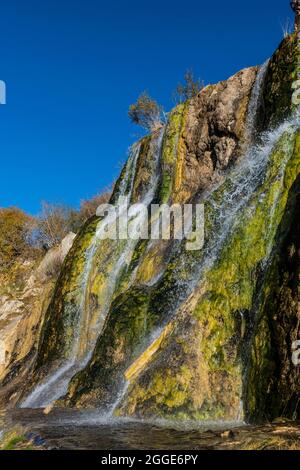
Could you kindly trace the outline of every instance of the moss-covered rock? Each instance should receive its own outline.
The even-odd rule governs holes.
[[[157,319],[155,316],[150,316],[147,308],[149,301],[148,292],[142,289],[132,289],[120,295],[112,304],[109,315],[109,320],[100,338],[97,343],[93,358],[85,370],[81,372],[72,380],[66,400],[66,403],[72,405],[76,403],[79,405],[96,405],[101,404],[103,407],[112,402],[112,398],[117,392],[123,380],[123,374],[129,364],[130,359],[137,345],[142,343],[146,335],[150,333]]]
[[[283,134],[271,156],[266,176],[259,189],[255,191],[247,207],[240,212],[233,232],[227,239],[215,265],[207,272],[198,302],[194,308],[188,310],[185,315],[193,316],[195,320],[177,319],[177,326],[163,343],[151,366],[134,379],[120,408],[120,412],[124,414],[172,416],[187,416],[197,419],[237,419],[241,413],[240,399],[242,394],[245,346],[250,333],[250,324],[247,315],[255,304],[255,289],[259,280],[258,274],[268,258],[270,248],[274,242],[274,227],[278,227],[285,212],[289,191],[300,169],[297,144],[294,151],[294,135]],[[160,382],[164,385],[158,390]]]
[[[95,234],[98,223],[100,219],[95,216],[86,223],[76,238],[64,264],[63,268],[56,286],[54,294],[44,320],[44,324],[42,332],[42,338],[40,344],[37,365],[37,369],[54,361],[60,361],[67,357],[71,349],[78,320],[81,297],[81,285],[87,251]]]
[[[292,96],[294,91],[293,84],[299,78],[300,68],[300,54],[298,32],[286,37],[282,42],[271,58],[267,70],[263,85],[263,97],[258,112],[256,123],[256,128],[258,132],[274,127],[281,123],[289,115],[296,109],[296,105],[292,105]]]
[[[298,159],[298,173],[295,168],[294,176],[298,175],[290,189],[286,211],[277,230],[271,261],[259,296],[260,302],[255,322],[253,335],[249,348],[249,361],[247,367],[247,377],[245,383],[245,405],[248,418],[252,421],[258,421],[271,420],[283,416],[293,419],[299,419],[300,385],[299,368],[292,363],[293,343],[300,338],[299,325],[299,238],[300,231],[299,218],[300,203],[299,146],[299,135],[295,152]]]

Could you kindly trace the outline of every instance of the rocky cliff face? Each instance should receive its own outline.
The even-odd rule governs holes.
[[[0,400],[5,407],[13,404],[18,400],[28,373],[36,358],[37,347],[41,330],[41,326],[52,296],[57,278],[57,270],[66,256],[72,244],[75,234],[69,234],[59,247],[50,250],[42,260],[23,262],[16,264],[10,272],[0,276],[1,289],[0,294],[0,379],[1,383],[0,394]]]
[[[298,411],[300,383],[299,367],[295,366],[291,359],[293,351],[293,342],[299,340],[299,254],[299,212],[300,208],[299,191],[299,174],[290,190],[285,213],[278,228],[276,235],[276,241],[271,263],[268,268],[261,290],[257,294],[260,298],[250,350],[249,370],[247,375],[245,395],[245,402],[247,409],[247,413],[255,422],[268,420],[283,416],[296,420],[300,416]],[[299,135],[297,141],[297,153],[299,149]]]
[[[132,203],[205,203],[205,242],[202,250],[188,251],[188,240],[102,240],[103,220],[95,216],[83,227],[66,259],[40,330],[38,351],[31,368],[27,368],[28,387],[22,388],[19,402],[28,407],[43,407],[57,400],[60,406],[97,407],[124,416],[235,420],[243,417],[254,420],[282,415],[297,416],[297,370],[291,362],[290,342],[298,336],[298,226],[297,220],[300,160],[299,145],[299,117],[292,102],[293,84],[299,73],[299,48],[297,35],[292,35],[284,40],[269,62],[262,68],[245,69],[224,82],[204,88],[197,97],[177,107],[170,113],[165,127],[136,143],[115,187],[112,202],[116,204],[120,195],[127,195]],[[6,374],[4,381],[9,384],[11,377]]]

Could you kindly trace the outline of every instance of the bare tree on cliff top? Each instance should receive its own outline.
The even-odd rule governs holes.
[[[147,92],[143,92],[139,97],[136,103],[130,105],[128,113],[129,117],[133,123],[137,124],[149,131],[152,132],[162,127],[163,123],[162,117],[163,113],[162,107],[154,100],[149,96]]]
[[[76,217],[76,211],[62,204],[51,204],[46,202],[42,202],[42,211],[37,220],[37,225],[36,242],[45,249],[49,249],[59,244],[63,239],[72,229],[72,219]]]
[[[200,79],[196,79],[192,70],[187,70],[184,76],[184,83],[179,83],[174,93],[175,101],[180,103],[186,101],[195,97],[200,92],[204,85]]]

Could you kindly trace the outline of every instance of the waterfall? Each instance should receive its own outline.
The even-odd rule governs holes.
[[[246,124],[246,135],[249,142],[252,143],[255,137],[255,133],[257,112],[259,106],[263,88],[263,85],[266,74],[270,60],[271,59],[267,59],[263,65],[259,68],[254,85],[252,90],[249,104],[248,109]]]
[[[249,102],[245,133],[247,142],[239,159],[234,167],[227,170],[209,190],[196,196],[194,202],[204,204],[208,229],[203,249],[196,254],[186,251],[185,241],[170,245],[170,265],[176,266],[171,271],[165,270],[158,274],[149,284],[153,290],[160,287],[167,280],[171,288],[165,294],[168,298],[161,308],[159,321],[143,343],[138,345],[133,355],[143,355],[155,342],[157,347],[166,327],[190,295],[205,279],[209,279],[208,274],[222,257],[222,251],[240,224],[247,223],[255,209],[258,195],[261,201],[268,196],[267,191],[261,191],[268,175],[270,158],[275,147],[282,137],[286,136],[286,150],[278,165],[276,176],[279,183],[278,188],[272,195],[272,207],[266,216],[268,221],[267,235],[273,240],[276,228],[275,220],[276,202],[279,198],[287,163],[289,159],[294,135],[300,124],[299,115],[293,115],[276,128],[264,133],[257,140],[255,134],[257,113],[260,103],[263,83],[268,66],[268,60],[258,71]],[[86,251],[84,267],[81,278],[80,296],[72,346],[68,358],[53,372],[34,389],[21,406],[33,408],[45,407],[66,394],[71,380],[78,372],[84,369],[92,358],[96,343],[102,333],[114,296],[118,294],[118,281],[129,266],[139,239],[133,236],[125,240],[111,241],[109,255],[108,274],[101,292],[101,305],[94,312],[90,305],[90,292],[95,269],[101,247],[105,252],[107,245],[102,244],[102,236],[108,225],[113,224],[127,209],[127,205],[120,203],[117,214],[112,214],[100,221],[89,247]],[[160,176],[160,158],[164,129],[152,139],[156,145],[150,174],[151,178],[142,191],[139,202],[149,206],[157,193]],[[117,191],[117,196],[126,196],[130,202],[133,196],[140,152],[140,144],[136,144],[132,148]],[[117,396],[111,396],[110,411],[112,415],[118,408],[127,394],[131,379],[123,378],[124,370],[117,369],[121,383],[117,391]],[[131,214],[129,222],[130,232],[138,235],[140,228],[139,210]],[[271,242],[269,247],[264,245],[263,257],[267,260],[272,246]],[[134,284],[136,271],[132,270],[129,282],[130,286]],[[193,227],[192,216],[189,225]],[[158,351],[154,348],[149,353]],[[151,240],[147,248],[151,247]]]
[[[132,236],[126,240],[118,241],[116,249],[117,255],[110,271],[105,294],[105,300],[97,312],[97,318],[92,321],[89,317],[89,309],[87,303],[90,278],[95,256],[101,243],[103,232],[108,226],[116,221],[115,215],[109,215],[98,223],[95,234],[87,251],[81,284],[81,299],[79,309],[79,320],[69,359],[37,386],[21,405],[22,408],[44,408],[66,394],[70,380],[87,365],[92,355],[97,340],[101,332],[112,301],[117,282],[121,272],[129,266],[135,248],[139,238]],[[129,202],[132,196],[138,158],[140,153],[140,145],[136,144],[132,147],[130,156],[125,167],[125,173],[119,187],[118,196],[126,196]],[[140,202],[148,207],[155,195],[160,175],[158,170],[164,131],[163,129],[155,139],[155,149],[151,177],[147,189]],[[141,220],[132,213],[128,225],[131,234],[137,233],[140,228]],[[119,218],[128,206],[118,206],[115,213]]]
[[[246,207],[254,193],[262,183],[266,174],[270,154],[280,137],[286,132],[292,135],[298,123],[297,117],[293,117],[285,122],[275,130],[261,136],[260,144],[255,144],[255,122],[262,92],[262,87],[269,61],[268,59],[260,68],[257,74],[250,98],[246,122],[246,133],[248,140],[248,145],[244,149],[244,153],[236,167],[228,171],[224,179],[220,181],[202,196],[198,202],[204,203],[206,208],[211,207],[213,215],[212,222],[213,227],[211,240],[207,240],[200,261],[196,256],[196,260],[189,259],[190,269],[190,275],[187,280],[181,281],[185,276],[180,275],[180,270],[186,272],[187,259],[185,249],[182,253],[182,244],[179,248],[179,252],[173,252],[173,258],[176,262],[178,273],[174,299],[170,300],[169,310],[166,314],[166,318],[139,347],[138,359],[145,354],[147,350],[153,347],[163,332],[169,319],[174,316],[182,304],[204,278],[207,271],[212,268],[232,230],[239,213]],[[128,390],[130,383],[130,379],[123,378],[115,400],[110,407],[110,415],[113,415],[121,404]],[[158,285],[164,277],[164,271],[151,281],[151,285]],[[150,240],[148,244],[148,249],[154,242]],[[221,202],[218,196],[222,192]],[[193,226],[192,221],[189,226]]]
[[[257,73],[251,93],[247,112],[247,116],[245,125],[246,145],[243,146],[243,150],[246,160],[249,153],[249,149],[254,147],[256,127],[257,112],[261,102],[261,98],[263,91],[263,84],[266,74],[270,60],[271,59],[267,59],[259,68]],[[150,287],[158,283],[164,273],[162,269],[155,277],[145,284]],[[149,250],[158,241],[149,240],[149,241],[146,251],[146,254]],[[192,220],[186,221],[192,228]],[[159,226],[159,220],[153,221]],[[212,194],[212,191],[217,187],[213,187],[209,194]],[[163,330],[159,327],[159,331]],[[133,279],[134,277],[135,271],[133,274]],[[205,195],[208,197],[208,194]]]
[[[265,133],[261,136],[260,143],[250,147],[237,166],[229,172],[224,183],[220,183],[207,193],[201,197],[201,201],[212,209],[213,236],[210,240],[206,240],[201,259],[196,259],[193,265],[190,261],[190,274],[185,281],[181,281],[180,269],[185,270],[187,266],[186,253],[180,252],[174,255],[176,259],[178,274],[178,280],[175,292],[174,302],[170,302],[170,310],[169,314],[173,317],[180,307],[213,267],[220,257],[221,251],[240,220],[239,215],[247,208],[251,213],[251,199],[264,182],[268,170],[269,158],[276,145],[282,136],[287,135],[285,156],[280,163],[277,178],[283,185],[284,171],[290,156],[291,143],[295,132],[300,127],[300,120],[298,115],[293,115],[274,130]],[[139,354],[139,358],[152,346],[161,334],[166,323],[164,321],[145,342]],[[128,388],[128,380],[123,385],[113,406],[112,411],[116,410],[126,395]],[[273,213],[269,213],[270,220],[269,231],[275,236],[272,217]],[[275,208],[278,195],[274,198],[273,207]],[[262,200],[267,194],[261,193]],[[267,248],[266,260],[270,253]],[[221,204],[219,197],[221,191],[222,195]],[[239,417],[241,417],[241,410],[239,409]],[[167,316],[167,322],[171,317]]]
[[[211,225],[210,233],[214,235],[207,238],[200,257],[190,257],[190,273],[187,280],[181,281],[180,271],[186,270],[187,255],[184,251],[176,254],[178,279],[176,297],[172,306],[173,313],[186,299],[204,277],[206,272],[213,267],[220,255],[221,251],[237,223],[239,214],[248,207],[252,197],[262,184],[266,176],[270,156],[279,139],[286,133],[290,139],[300,124],[299,116],[295,115],[288,119],[275,129],[262,135],[259,144],[253,145],[248,149],[237,166],[228,173],[224,182],[219,183],[207,193],[202,196],[198,202],[204,203],[206,213],[210,213],[209,222],[206,215],[206,224]],[[286,159],[281,162],[281,173],[278,177],[282,176],[285,165],[290,155],[287,150]]]

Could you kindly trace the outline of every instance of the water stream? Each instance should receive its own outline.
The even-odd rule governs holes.
[[[102,330],[113,296],[116,285],[120,275],[124,269],[129,266],[135,247],[138,242],[138,237],[133,235],[139,233],[142,221],[133,212],[127,226],[132,236],[127,239],[118,242],[121,246],[120,254],[116,258],[110,271],[103,303],[97,312],[97,317],[94,322],[89,318],[88,297],[88,289],[93,262],[104,233],[127,209],[127,203],[121,205],[116,205],[117,211],[109,213],[107,217],[99,222],[95,234],[87,251],[81,286],[81,299],[79,309],[79,320],[69,359],[37,386],[21,405],[22,408],[44,408],[66,394],[71,378],[86,366],[92,355],[97,340]],[[140,150],[140,144],[133,146],[130,156],[126,165],[124,178],[121,182],[118,195],[125,197],[130,201],[132,194],[138,158]],[[158,169],[164,130],[162,130],[157,138],[153,162],[153,169],[150,180],[145,193],[139,202],[148,207],[155,195],[159,179],[159,173]]]
[[[187,254],[180,244],[175,245],[173,256],[176,261],[176,270],[178,282],[169,306],[170,314],[174,315],[178,309],[204,278],[207,271],[212,268],[219,258],[224,245],[240,221],[240,216],[247,209],[251,211],[252,199],[262,185],[267,174],[270,154],[281,137],[285,134],[287,145],[285,157],[281,160],[277,178],[282,181],[286,164],[290,156],[289,149],[294,133],[300,124],[299,115],[292,116],[275,129],[260,136],[258,143],[255,138],[255,126],[257,110],[260,102],[262,85],[268,65],[268,60],[258,72],[251,96],[246,124],[246,132],[249,141],[243,155],[233,169],[229,169],[211,189],[200,196],[198,202],[202,202],[209,209],[210,236],[206,242],[199,258],[188,257],[188,276],[182,276],[180,272],[186,272]],[[95,234],[87,251],[81,283],[78,321],[71,351],[67,360],[32,391],[20,407],[27,408],[44,408],[67,393],[69,383],[76,373],[85,368],[92,356],[97,340],[101,334],[114,294],[115,288],[122,273],[128,268],[138,241],[138,237],[130,237],[126,240],[120,240],[116,245],[102,304],[96,313],[96,318],[90,318],[89,301],[89,285],[97,253],[103,237],[103,232],[127,209],[126,205],[119,205],[117,214],[100,221]],[[160,160],[164,130],[156,137],[156,148],[151,173],[151,178],[139,202],[147,206],[151,204],[157,191],[160,178]],[[131,200],[137,168],[140,147],[138,143],[133,147],[125,168],[124,175],[119,187],[119,196],[127,196]],[[116,398],[112,398],[110,413],[111,416],[127,392],[128,383],[124,379]],[[141,224],[138,213],[132,213],[129,223],[131,233],[139,233]],[[147,349],[152,342],[160,335],[165,325],[162,321],[162,325],[153,332],[143,346]],[[270,220],[269,231],[274,231],[271,212],[268,216]],[[163,271],[153,282],[158,284],[164,276]],[[261,199],[266,196],[261,193]],[[277,202],[274,198],[274,208]],[[164,316],[169,321],[168,315]]]

